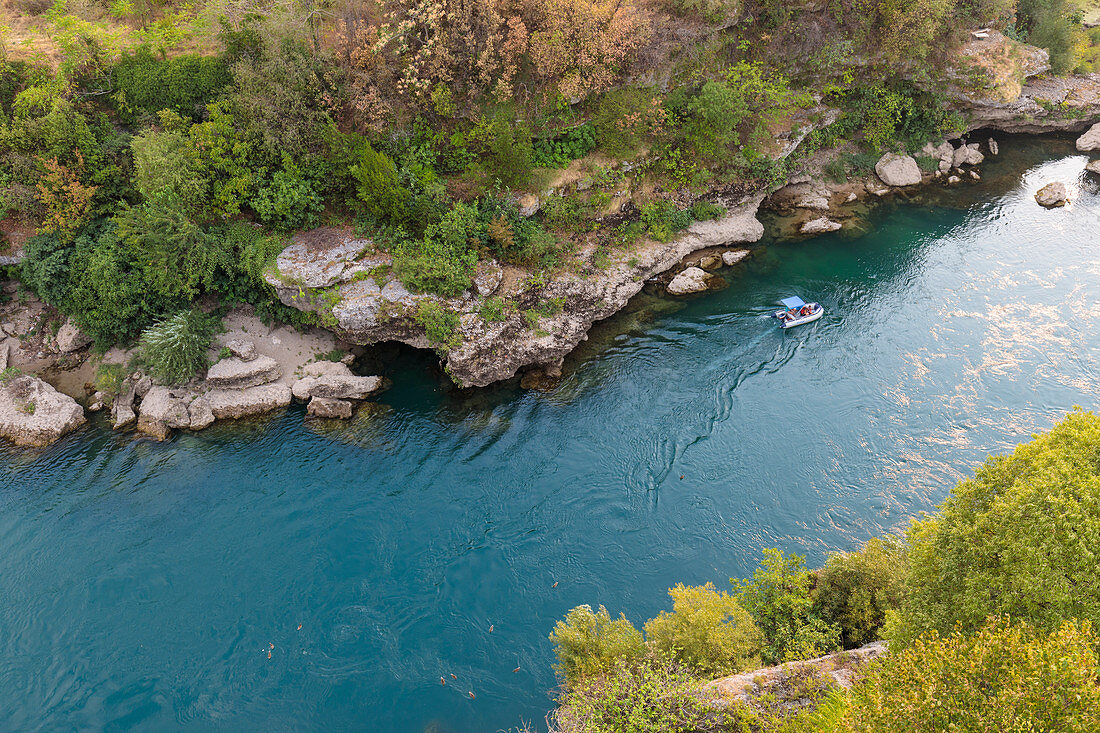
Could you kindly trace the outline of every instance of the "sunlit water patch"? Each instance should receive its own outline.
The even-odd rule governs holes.
[[[158,444],[112,433],[99,423],[39,454],[7,452],[0,459],[0,687],[0,719],[6,729],[336,729],[485,732],[544,719],[554,682],[548,632],[566,609],[598,602],[639,622],[666,606],[665,588],[676,582],[718,581],[750,572],[765,545],[803,552],[816,564],[830,549],[847,549],[932,507],[988,453],[1007,450],[1075,405],[1095,406],[1100,355],[1100,275],[1095,242],[1100,202],[1083,178],[1072,207],[1045,212],[1031,196],[1047,180],[1078,181],[1085,158],[1031,145],[986,168],[987,185],[876,213],[870,236],[770,244],[729,276],[729,288],[682,302],[642,296],[627,313],[599,327],[558,388],[545,394],[505,387],[466,393],[448,391],[420,358],[404,356],[389,368],[395,385],[378,406],[342,428],[305,423],[300,408],[247,427],[217,428]],[[778,298],[793,294],[821,301],[828,315],[816,324],[782,333],[768,316]]]

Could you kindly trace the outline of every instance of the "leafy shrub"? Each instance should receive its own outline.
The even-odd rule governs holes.
[[[153,378],[163,383],[172,384],[186,381],[207,366],[207,351],[214,335],[221,326],[220,320],[196,310],[186,310],[178,313],[148,328],[142,333],[139,344],[139,358],[143,366]]]
[[[686,672],[668,663],[658,662],[633,663],[625,659],[609,664],[604,674],[579,680],[571,684],[552,715],[552,729],[558,733],[652,733],[656,731],[678,733],[713,730],[715,710],[704,701],[701,682]],[[742,717],[736,707],[728,714],[729,718]],[[729,730],[740,730],[731,722]]]
[[[723,21],[730,15],[738,12],[742,6],[740,0],[672,0],[672,7],[679,13],[683,15],[696,15],[711,23],[718,23]]]
[[[596,135],[594,127],[590,124],[583,124],[568,130],[562,134],[550,139],[538,139],[534,141],[532,163],[535,167],[554,168],[564,168],[572,161],[588,155],[596,146]]]
[[[1049,432],[1017,447],[1011,455],[990,457],[972,479],[957,484],[938,515],[916,522],[908,533],[910,566],[905,597],[897,616],[887,623],[888,636],[902,644],[932,630],[944,635],[955,629],[976,630],[989,615],[1010,615],[1043,630],[1054,630],[1066,617],[1100,622],[1100,587],[1096,582],[1096,559],[1092,548],[1100,546],[1100,501],[1096,488],[1100,482],[1100,417],[1075,409]]]
[[[407,213],[412,194],[401,185],[396,166],[393,160],[383,153],[375,151],[370,145],[363,143],[357,163],[350,169],[358,182],[358,195],[370,213],[379,221],[401,224],[406,221]]]
[[[512,115],[503,111],[498,111],[487,126],[483,127],[481,135],[484,141],[484,153],[482,161],[489,176],[507,187],[522,186],[529,181],[533,165],[534,153],[529,128],[523,123],[514,119]]]
[[[772,663],[809,658],[834,651],[840,647],[840,630],[811,614],[810,575],[804,564],[804,557],[797,555],[787,555],[774,548],[764,549],[764,558],[751,579],[743,580],[731,579],[737,592],[737,600],[752,616],[766,640],[763,656],[765,662]]]
[[[597,145],[611,157],[624,158],[634,154],[644,138],[657,130],[665,120],[666,116],[661,97],[649,89],[633,87],[625,87],[609,91],[600,98],[593,119]]]
[[[284,159],[283,168],[275,173],[269,183],[260,186],[250,203],[262,222],[277,229],[284,230],[312,228],[318,224],[318,214],[323,208],[323,199],[317,188],[316,182],[304,176],[300,168],[288,157]]]
[[[719,676],[753,668],[757,665],[764,640],[752,618],[733,597],[723,592],[718,592],[710,582],[703,586],[685,586],[680,583],[668,591],[673,603],[673,612],[663,611],[645,624],[646,641],[668,658],[674,659],[701,675]]]
[[[191,215],[197,215],[205,209],[208,185],[201,161],[189,138],[177,129],[149,130],[131,140],[131,147],[134,163],[134,187],[143,198],[148,199],[165,196],[180,202],[184,211]],[[179,118],[172,113],[163,114],[161,118],[166,127],[178,122]]]
[[[973,634],[953,633],[943,638],[934,633],[918,640],[908,649],[895,650],[871,667],[866,677],[852,688],[844,730],[863,733],[938,733],[942,731],[1061,731],[1067,733],[1083,733],[1100,729],[1100,662],[1097,655],[1098,641],[1089,622],[1062,621],[1049,632],[1042,632],[1024,623],[1010,623],[1007,618],[992,618]]]
[[[124,365],[113,363],[102,363],[97,366],[93,380],[93,385],[96,390],[105,394],[112,398],[118,395],[121,390],[122,383],[126,376],[127,371]]]
[[[1058,75],[1063,75],[1071,71],[1076,63],[1074,44],[1074,29],[1076,24],[1071,20],[1071,8],[1067,0],[1021,0],[1018,5],[1016,26],[1031,44],[1047,49],[1050,55],[1051,71]]]
[[[844,183],[847,179],[847,171],[843,161],[839,159],[835,159],[828,162],[823,166],[822,171],[827,180],[836,183]]]
[[[459,322],[459,315],[434,301],[422,301],[414,315],[416,322],[425,328],[425,332],[428,339],[433,345],[443,348],[452,348],[460,343],[460,338],[457,333]]]
[[[693,219],[690,210],[677,210],[673,203],[665,201],[646,203],[642,208],[640,214],[640,220],[646,227],[650,235],[659,241],[666,242],[672,239],[679,232],[687,228]]]
[[[844,644],[847,648],[857,647],[878,638],[888,610],[896,609],[899,605],[907,566],[904,548],[899,540],[892,538],[872,538],[857,552],[832,554],[818,573],[812,596],[814,613],[827,622],[839,626]]]
[[[700,200],[695,202],[690,208],[690,213],[692,218],[699,221],[704,221],[717,219],[726,215],[727,211],[725,207],[715,203]]]
[[[487,322],[502,322],[505,318],[504,301],[499,297],[488,297],[482,304],[480,308],[480,316]]]
[[[570,610],[563,621],[558,621],[549,638],[554,644],[557,660],[556,669],[571,686],[585,677],[614,669],[617,664],[629,663],[640,658],[644,652],[643,635],[622,615],[617,619],[612,619],[605,607],[601,605],[595,613],[589,605],[581,605]]]
[[[112,72],[117,90],[113,100],[124,121],[131,122],[139,115],[151,114],[168,109],[180,114],[195,117],[204,106],[230,82],[229,69],[221,58],[192,55],[177,56],[170,59],[157,59],[149,47],[143,46],[130,53],[123,53]]]

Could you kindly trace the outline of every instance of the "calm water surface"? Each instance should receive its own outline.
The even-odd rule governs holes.
[[[642,296],[629,312],[598,328],[561,385],[549,394],[502,388],[460,394],[446,389],[421,357],[404,356],[393,365],[383,408],[334,433],[318,433],[296,408],[265,423],[181,435],[161,445],[93,426],[43,452],[0,455],[0,729],[250,730],[305,729],[481,733],[544,720],[554,682],[547,632],[572,605],[599,602],[639,623],[666,607],[666,587],[748,574],[766,545],[804,553],[816,564],[831,549],[848,549],[931,508],[987,453],[1007,450],[1075,405],[1095,406],[1100,362],[1100,267],[1097,256],[1100,197],[1084,191],[1072,208],[1047,213],[1030,196],[1047,180],[1077,180],[1086,160],[1056,142],[1040,149],[1018,143],[1010,158],[988,167],[982,189],[954,192],[951,207],[916,204],[878,212],[868,236],[769,245],[720,291],[679,303]],[[829,312],[819,323],[784,334],[766,317],[776,300],[793,293],[823,301]]]

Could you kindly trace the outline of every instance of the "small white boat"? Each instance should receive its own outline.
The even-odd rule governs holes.
[[[780,326],[785,329],[815,321],[821,318],[824,313],[824,308],[818,303],[805,303],[800,297],[794,296],[779,301],[786,307],[782,310],[778,311],[772,315],[781,321]]]

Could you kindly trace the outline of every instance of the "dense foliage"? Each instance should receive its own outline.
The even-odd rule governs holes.
[[[1019,446],[1011,455],[991,457],[971,479],[958,484],[938,514],[915,524],[909,534],[909,570],[904,601],[891,627],[892,636],[903,643],[927,632],[950,633],[953,629],[976,630],[990,614],[1007,615],[1026,620],[1040,629],[1055,630],[1068,617],[1100,623],[1100,559],[1097,554],[1100,543],[1100,419],[1090,413],[1075,410],[1049,432]]]

